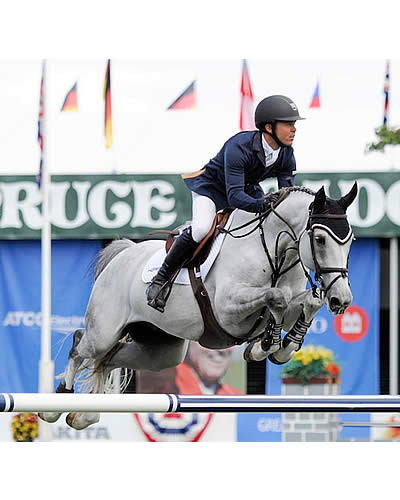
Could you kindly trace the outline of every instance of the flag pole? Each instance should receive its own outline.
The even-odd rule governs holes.
[[[42,67],[41,102],[41,106],[39,117],[41,141],[41,161],[40,184],[42,199],[42,218],[41,241],[41,301],[42,317],[41,340],[41,357],[39,363],[39,393],[53,393],[54,368],[54,363],[51,358],[51,229],[49,203],[49,193],[51,182],[51,178],[48,167],[47,156],[47,129],[46,124],[47,104],[46,81],[47,77],[46,72],[46,62],[44,59]],[[40,422],[39,440],[44,441],[48,441],[52,439],[52,431],[50,425],[44,422]]]

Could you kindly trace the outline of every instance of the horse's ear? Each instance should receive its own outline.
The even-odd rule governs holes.
[[[324,186],[322,186],[318,191],[315,196],[313,206],[313,212],[316,213],[321,213],[325,210],[326,206],[326,196],[324,188]]]
[[[355,181],[351,189],[348,194],[344,195],[341,199],[338,200],[338,203],[346,210],[354,200],[357,196],[358,190],[357,182]]]

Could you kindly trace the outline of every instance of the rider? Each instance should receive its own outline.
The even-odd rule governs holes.
[[[255,112],[255,123],[258,130],[241,132],[228,139],[218,154],[213,158],[198,172],[182,175],[187,186],[192,192],[192,225],[181,233],[170,249],[160,269],[146,290],[148,305],[163,313],[170,289],[169,281],[185,262],[190,258],[200,242],[210,230],[217,211],[226,208],[238,208],[248,212],[259,213],[265,209],[264,193],[259,183],[267,178],[277,177],[279,188],[293,186],[296,172],[296,164],[292,146],[296,130],[295,121],[305,119],[300,117],[297,105],[289,98],[282,95],[273,95],[263,99],[257,106]]]

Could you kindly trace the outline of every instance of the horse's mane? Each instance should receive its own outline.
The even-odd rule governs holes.
[[[293,187],[283,188],[289,191],[290,192],[303,192],[313,196],[317,195],[316,194],[313,190],[304,186],[291,186]]]

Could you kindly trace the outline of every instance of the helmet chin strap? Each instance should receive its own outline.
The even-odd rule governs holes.
[[[271,123],[272,131],[272,133],[268,132],[265,128],[265,133],[271,136],[278,145],[283,148],[288,146],[282,143],[279,139],[276,134],[276,123]]]

